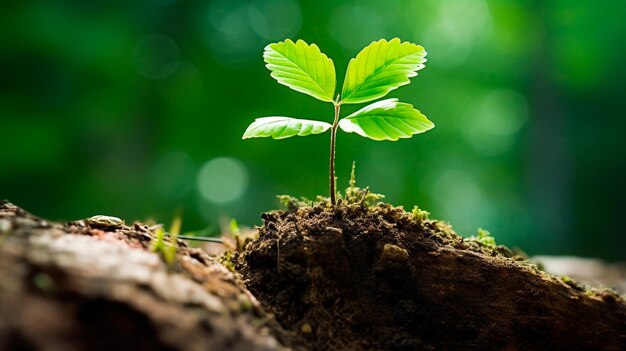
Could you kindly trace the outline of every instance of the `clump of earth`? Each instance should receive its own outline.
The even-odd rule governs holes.
[[[590,349],[597,347],[617,350],[626,343],[624,336],[614,335],[610,337],[586,330],[580,315],[596,322],[603,320],[602,311],[574,305],[577,299],[588,299],[590,304],[622,304],[620,296],[609,292],[592,294],[579,286],[549,275],[504,246],[497,246],[488,234],[480,237],[464,238],[456,234],[447,223],[428,219],[427,213],[416,208],[412,213],[384,203],[368,204],[368,191],[351,186],[345,198],[334,207],[324,200],[316,204],[285,197],[289,210],[265,213],[258,237],[247,245],[244,251],[234,256],[235,268],[243,278],[246,285],[268,312],[274,315],[280,327],[276,332],[282,342],[294,348],[321,350],[421,350]],[[604,323],[622,323],[626,328],[626,313],[623,318]]]

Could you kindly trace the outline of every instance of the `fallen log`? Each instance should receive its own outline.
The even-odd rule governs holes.
[[[271,323],[254,298],[226,268],[200,250],[187,247],[184,242],[179,242],[175,263],[168,265],[157,254],[147,251],[154,234],[142,225],[127,226],[120,223],[79,221],[64,223],[54,223],[36,217],[5,201],[0,206],[0,350],[275,350],[284,349],[270,333],[267,324]]]

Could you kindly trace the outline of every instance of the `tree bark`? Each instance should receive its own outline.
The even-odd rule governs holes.
[[[170,266],[147,248],[154,235],[142,225],[95,228],[83,221],[59,224],[40,219],[5,201],[0,207],[0,350],[275,350],[284,349],[270,333],[267,324],[273,323],[265,315],[254,298],[226,268],[200,250],[188,247],[181,241],[175,262]]]

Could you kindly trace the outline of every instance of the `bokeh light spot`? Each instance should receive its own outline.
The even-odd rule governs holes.
[[[346,51],[355,53],[361,50],[364,46],[375,40],[388,37],[390,34],[388,28],[387,22],[383,14],[376,11],[370,7],[355,3],[338,7],[332,14],[328,28],[330,34]],[[367,18],[367,25],[364,25],[363,18]]]
[[[291,0],[262,0],[250,4],[248,11],[248,15],[252,29],[260,36],[267,40],[281,40],[293,34],[300,29],[301,23],[301,15],[299,5]]]
[[[209,7],[206,21],[208,25],[206,29],[208,41],[212,52],[220,63],[229,67],[238,67],[247,65],[258,58],[259,51],[270,41],[276,41],[291,37],[297,33],[301,26],[302,20],[299,4],[291,0],[272,0],[242,1],[218,0],[211,3]]]
[[[245,166],[239,160],[228,157],[221,157],[209,161],[204,164],[198,173],[196,182],[199,191],[203,198],[212,203],[217,204],[226,204],[232,202],[241,198],[247,189],[248,185],[248,172]]]
[[[461,65],[467,60],[474,46],[488,35],[492,29],[492,20],[486,2],[481,0],[444,0],[437,2],[437,18],[426,30],[424,37],[424,43],[432,57],[436,57],[435,64],[450,67]]]
[[[486,155],[494,155],[501,154],[511,149],[516,139],[517,134],[527,121],[528,115],[528,107],[526,99],[520,94],[510,90],[503,89],[499,90],[495,90],[487,94],[479,100],[472,110],[471,108],[468,115],[468,123],[463,125],[463,133],[467,141],[480,153]]]
[[[458,231],[465,235],[472,234],[478,226],[491,226],[495,214],[495,210],[478,182],[472,174],[468,172],[454,169],[449,169],[439,176],[434,185],[435,203],[437,212],[444,218],[454,224]]]

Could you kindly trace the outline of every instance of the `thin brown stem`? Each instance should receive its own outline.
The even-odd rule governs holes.
[[[330,177],[330,193],[331,205],[335,206],[336,202],[335,175],[335,157],[336,135],[338,126],[340,109],[340,103],[335,101],[334,106],[334,121],[331,129],[330,152],[329,179]]]

